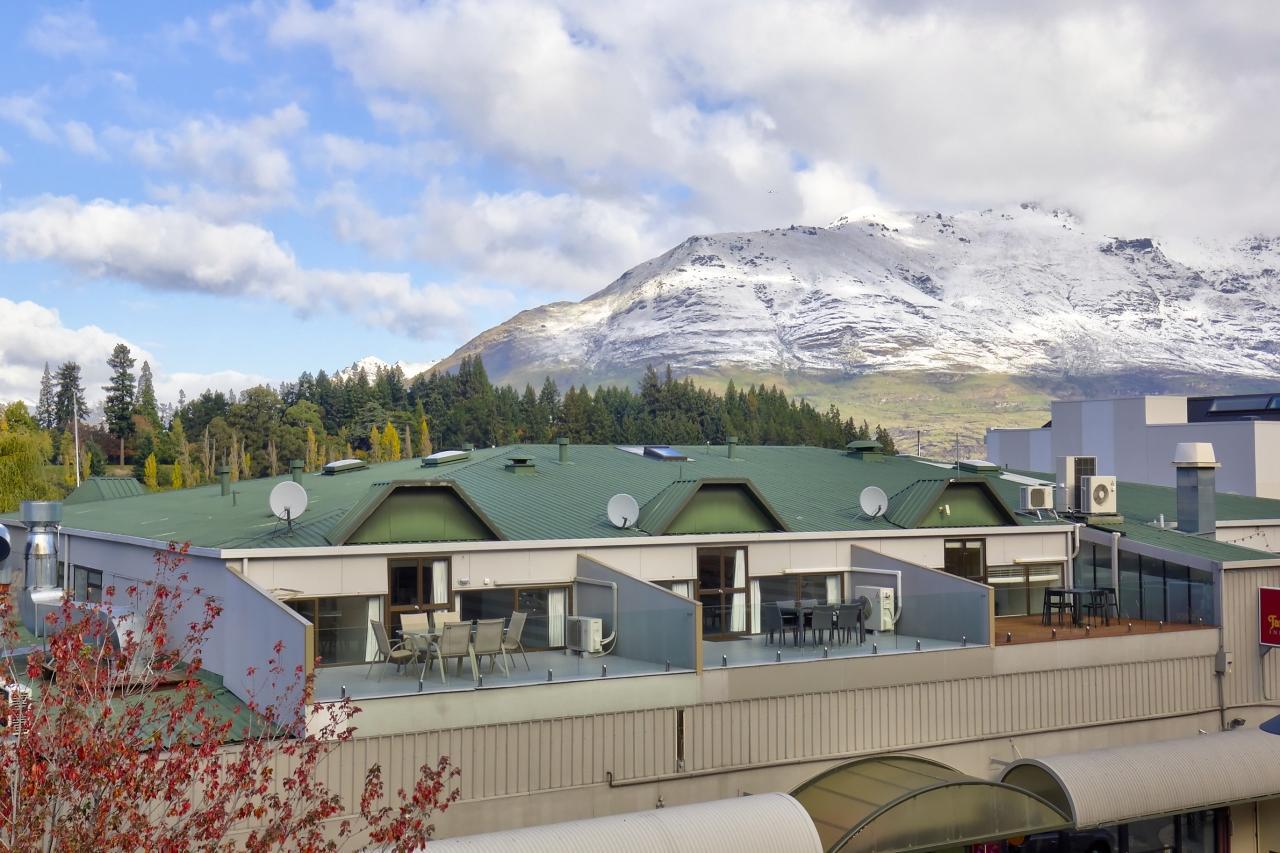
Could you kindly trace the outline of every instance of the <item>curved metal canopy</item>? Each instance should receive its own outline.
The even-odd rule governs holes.
[[[825,850],[852,853],[895,853],[949,847],[1064,828],[1071,823],[1067,815],[1037,795],[1011,785],[975,778],[935,761],[907,754],[857,759],[827,771],[796,788],[791,794],[804,806],[817,827]]]
[[[1280,736],[1257,729],[1215,733],[1180,739],[1015,761],[1004,770],[1001,781],[1035,793],[1068,814],[1080,829],[1267,798],[1280,794]]]

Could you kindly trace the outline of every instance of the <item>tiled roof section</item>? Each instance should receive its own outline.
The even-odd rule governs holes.
[[[117,477],[95,476],[87,479],[65,499],[64,503],[69,504],[89,503],[96,501],[138,496],[147,493],[142,485],[133,477]]]

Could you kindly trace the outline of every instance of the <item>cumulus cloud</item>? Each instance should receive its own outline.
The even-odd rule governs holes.
[[[354,184],[344,181],[319,198],[319,203],[331,211],[338,237],[390,257],[412,256],[451,266],[465,279],[506,281],[561,294],[582,294],[594,291],[640,259],[659,254],[689,234],[709,229],[709,221],[670,215],[654,197],[640,196],[624,200],[596,199],[573,193],[544,194],[529,192],[457,194],[432,184],[409,212],[386,216],[363,198]]]
[[[413,175],[424,175],[456,160],[456,153],[449,143],[423,140],[392,145],[326,132],[313,142],[310,160],[331,173],[355,173],[367,171]]]
[[[176,202],[220,219],[234,218],[245,211],[258,211],[290,202],[295,186],[295,176],[286,143],[306,128],[309,116],[296,104],[292,103],[237,123],[212,115],[190,119],[170,129],[129,130],[117,127],[109,129],[107,136],[144,167],[154,171],[172,173],[187,179],[185,184],[154,183],[152,194],[162,201]]]
[[[106,54],[110,43],[99,31],[95,19],[84,9],[70,9],[47,12],[34,22],[26,33],[26,42],[33,49],[48,56],[59,59],[69,56],[77,56],[81,58],[92,58]]]
[[[126,280],[157,290],[186,291],[267,299],[283,304],[301,316],[327,310],[341,312],[367,324],[418,337],[434,337],[465,316],[463,300],[483,300],[489,294],[476,290],[460,296],[436,285],[414,286],[405,274],[304,268],[270,231],[253,224],[216,224],[188,211],[149,205],[129,206],[101,200],[84,203],[70,197],[47,197],[0,214],[0,252],[11,259],[52,261],[89,278]]]
[[[88,325],[75,328],[64,325],[58,311],[30,301],[13,301],[0,296],[0,402],[21,399],[33,404],[38,398],[40,380],[46,361],[54,371],[63,362],[74,361],[80,364],[87,399],[93,400],[102,397],[99,387],[107,381],[109,371],[106,360],[117,343],[127,343],[139,361],[153,358],[148,352],[95,325]]]
[[[1280,122],[1260,107],[1280,97],[1279,18],[1268,2],[1169,4],[1156,2],[993,5],[926,2],[903,4],[704,0],[686,4],[605,5],[577,0],[487,4],[474,0],[429,4],[343,0],[321,8],[296,0],[279,12],[270,32],[278,44],[320,44],[369,98],[417,103],[474,149],[577,193],[599,198],[661,187],[684,191],[670,208],[709,218],[720,228],[758,227],[805,217],[819,222],[869,197],[920,206],[975,207],[1039,197],[1071,205],[1107,228],[1274,230],[1272,188],[1280,174]],[[855,197],[840,203],[837,187]]]

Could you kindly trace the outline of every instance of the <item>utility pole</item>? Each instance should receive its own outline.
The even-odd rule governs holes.
[[[921,430],[917,429],[917,455],[918,457],[922,455]]]
[[[78,488],[81,484],[80,457],[80,452],[78,436],[78,403],[76,399],[75,389],[73,387],[73,423],[76,484]]]

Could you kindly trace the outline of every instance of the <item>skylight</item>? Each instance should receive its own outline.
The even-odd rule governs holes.
[[[644,447],[644,455],[664,461],[687,461],[688,457],[668,445],[650,445]]]
[[[470,451],[460,450],[443,450],[431,454],[422,459],[422,467],[433,467],[458,462],[469,459],[470,455]]]

